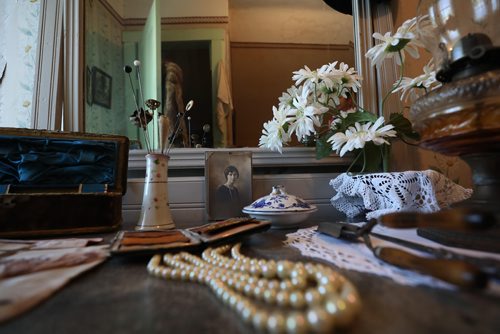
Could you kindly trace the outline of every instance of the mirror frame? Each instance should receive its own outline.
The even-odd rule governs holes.
[[[84,99],[84,13],[84,0],[41,0],[39,41],[33,105],[33,128],[83,132],[85,128],[83,111]],[[377,70],[369,64],[368,60],[364,55],[373,44],[372,34],[375,26],[378,32],[392,30],[392,15],[389,1],[384,1],[375,5],[369,0],[352,0],[354,29],[355,68],[363,78],[363,88],[358,96],[358,103],[369,110],[379,110],[378,105],[381,100],[381,94],[393,80],[395,72],[394,65],[389,64]],[[262,161],[276,157],[283,159],[287,152],[303,155],[297,160],[302,162],[305,154],[309,155],[311,160],[314,156],[314,148],[298,148],[286,147],[282,156],[278,153],[261,153],[253,148],[248,149],[263,155]],[[172,155],[181,154],[189,161],[191,154],[184,149],[174,149]],[[140,156],[144,161],[144,152],[140,151],[130,155],[133,161]],[[206,152],[195,148],[197,157],[195,165],[200,165],[200,152]],[[57,22],[46,26],[45,22]]]

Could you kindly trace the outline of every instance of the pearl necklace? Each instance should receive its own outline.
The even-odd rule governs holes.
[[[183,252],[174,255],[166,253],[163,258],[159,255],[153,256],[147,267],[150,274],[168,279],[198,282],[208,285],[220,300],[238,313],[245,322],[252,325],[256,330],[274,333],[289,333],[330,332],[333,327],[343,327],[351,323],[360,308],[360,300],[354,286],[344,277],[330,268],[320,264],[293,262],[285,260],[279,261],[249,258],[240,253],[241,244],[233,246],[227,245],[216,248],[207,248],[202,254],[202,258]],[[222,255],[230,250],[232,258]],[[278,311],[268,307],[273,305]]]

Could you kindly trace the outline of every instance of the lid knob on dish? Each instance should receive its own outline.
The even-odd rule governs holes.
[[[284,195],[286,194],[285,187],[282,185],[274,185],[276,186],[272,186],[272,192],[270,194],[271,196],[276,195]]]

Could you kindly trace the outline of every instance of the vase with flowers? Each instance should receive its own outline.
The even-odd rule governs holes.
[[[168,117],[159,110],[160,102],[153,99],[144,100],[142,92],[140,69],[140,61],[136,60],[134,64],[136,71],[140,95],[136,96],[133,82],[131,76],[132,68],[128,65],[124,67],[124,71],[129,75],[130,83],[135,103],[136,109],[130,117],[130,121],[141,130],[144,135],[144,142],[147,152],[146,157],[146,165],[145,182],[139,222],[136,226],[136,230],[149,230],[170,229],[175,228],[175,226],[169,205],[168,188],[168,172],[169,152],[181,126],[181,118],[184,118],[193,105],[193,101],[189,101],[183,113],[179,113],[176,123],[172,128]],[[152,137],[150,133],[157,133],[157,138]],[[149,128],[156,126],[156,132]],[[155,139],[158,147],[155,149]]]
[[[264,123],[259,143],[260,147],[279,151],[292,140],[292,135],[296,136],[299,142],[315,141],[316,157],[320,159],[335,152],[342,157],[350,151],[353,155],[353,161],[348,171],[361,173],[383,171],[389,171],[389,149],[391,140],[398,138],[408,143],[415,143],[420,137],[413,129],[412,125],[402,112],[391,113],[388,120],[381,116],[383,111],[371,112],[356,104],[356,95],[362,87],[362,79],[353,67],[336,61],[311,71],[308,66],[293,72],[292,80],[296,83],[280,96],[278,106],[273,108],[273,119]],[[404,22],[393,35],[388,31],[384,36],[377,32],[372,37],[383,42],[376,45],[366,53],[373,65],[378,66],[387,58],[394,58],[400,66],[400,75],[398,80],[384,98],[381,105],[383,109],[388,96],[399,91],[403,100],[417,93],[412,92],[414,88],[421,88],[425,91],[438,87],[431,61],[424,69],[424,74],[412,79],[403,76],[404,70],[405,52],[416,58],[419,57],[418,48],[422,47],[421,38],[425,38],[425,29],[421,29],[419,34],[416,29],[417,17]]]

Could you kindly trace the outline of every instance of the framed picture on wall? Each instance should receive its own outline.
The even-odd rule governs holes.
[[[235,217],[239,217],[243,216],[242,210],[244,206],[249,205],[252,201],[252,152],[216,151],[207,151],[205,155],[206,206],[209,221],[210,220],[220,220]]]
[[[107,108],[111,108],[112,86],[112,80],[111,76],[106,73],[102,70],[94,66],[92,69],[92,83],[91,81],[92,89],[92,102],[103,107]]]

